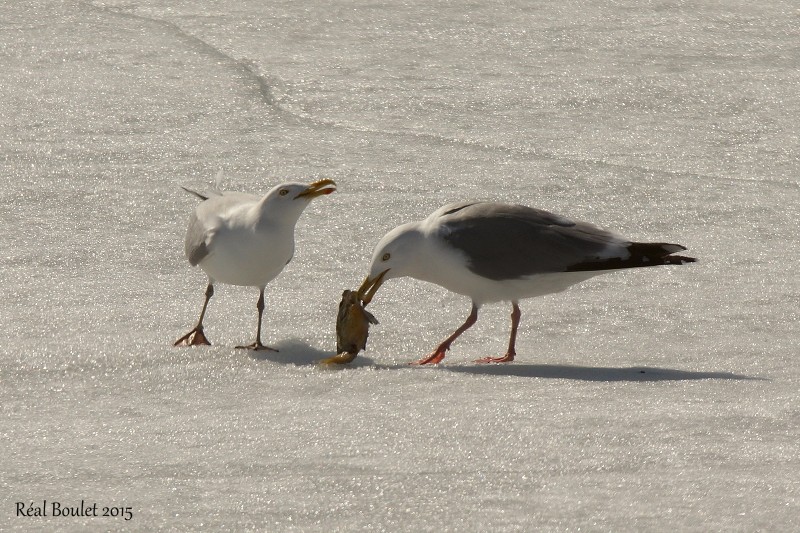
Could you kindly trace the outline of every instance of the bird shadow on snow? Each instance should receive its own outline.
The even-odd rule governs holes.
[[[639,382],[680,381],[712,379],[723,380],[762,380],[763,378],[753,377],[726,372],[704,371],[691,371],[652,367],[630,367],[626,368],[559,365],[508,364],[504,365],[454,366],[441,367],[449,371],[473,374],[573,380],[608,382],[630,381]]]
[[[274,363],[299,366],[316,365],[322,360],[336,355],[336,352],[332,350],[322,350],[312,346],[298,339],[288,339],[275,344],[272,346],[279,351],[249,351],[251,359],[259,361],[266,361]],[[336,368],[351,368],[375,365],[372,359],[359,355],[354,361],[346,365],[336,365]]]
[[[728,372],[710,371],[693,371],[653,367],[597,367],[566,365],[532,364],[511,363],[507,364],[449,365],[436,365],[425,368],[457,373],[551,379],[563,379],[602,382],[619,382],[623,381],[638,382],[683,381],[715,379],[719,380],[764,380],[765,378],[746,376]],[[331,350],[322,350],[297,339],[288,339],[273,345],[278,351],[250,351],[250,358],[257,361],[266,361],[279,364],[299,366],[316,365],[323,359],[337,355]],[[335,365],[330,368],[340,369],[370,367],[378,367],[388,369],[409,369],[409,365],[380,365],[370,358],[360,355],[353,361],[345,365]],[[425,371],[421,368],[417,371]]]

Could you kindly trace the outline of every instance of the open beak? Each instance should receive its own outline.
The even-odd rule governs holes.
[[[365,306],[370,303],[375,294],[384,281],[384,277],[390,269],[386,269],[373,279],[367,276],[357,292],[358,298],[362,301]]]
[[[334,181],[330,179],[322,179],[312,183],[304,190],[297,195],[294,199],[305,198],[310,200],[318,196],[330,194],[336,190],[336,185]]]

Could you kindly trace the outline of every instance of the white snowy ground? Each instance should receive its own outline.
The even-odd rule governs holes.
[[[798,345],[800,226],[800,11],[794,1],[530,2],[227,1],[194,3],[109,1],[4,3],[0,8],[0,285],[4,294],[0,311],[0,436],[0,530],[529,531],[787,531],[800,528],[800,379]],[[451,201],[474,198],[519,202],[594,222],[635,239],[682,242],[701,263],[679,268],[646,269],[599,277],[560,295],[525,301],[516,363],[481,367],[470,361],[504,352],[509,308],[490,305],[439,367],[408,368],[463,320],[470,303],[433,286],[403,279],[386,284],[371,307],[382,323],[372,330],[368,352],[347,368],[326,370],[313,362],[334,352],[334,317],[341,292],[362,280],[373,244],[390,228]],[[183,230],[194,201],[178,185],[204,187],[222,167],[229,189],[264,192],[281,179],[335,178],[340,192],[315,201],[298,224],[296,258],[267,290],[266,341],[280,348],[279,354],[253,355],[232,348],[254,334],[256,290],[219,286],[206,320],[212,348],[178,349],[170,345],[197,320],[206,279],[183,259]],[[16,517],[16,502],[39,504],[129,506],[133,518]]]

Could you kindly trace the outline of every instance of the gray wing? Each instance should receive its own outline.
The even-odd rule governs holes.
[[[256,202],[260,199],[253,195],[235,192],[226,192],[210,196],[198,205],[190,217],[185,240],[185,254],[191,265],[196,266],[210,253],[213,246],[213,236],[220,224],[224,223],[225,216],[229,210],[250,202]]]
[[[630,256],[627,248],[631,243],[618,236],[587,223],[573,221],[546,211],[523,206],[484,202],[457,204],[443,208],[440,217],[442,239],[467,257],[470,270],[479,275],[494,280],[515,279],[536,274],[580,270],[602,270],[613,267],[606,262],[613,259],[618,263]]]
[[[185,254],[191,265],[195,266],[201,262],[209,253],[209,249],[206,242],[206,238],[209,233],[202,223],[198,220],[197,213],[193,212],[190,218],[185,240]]]

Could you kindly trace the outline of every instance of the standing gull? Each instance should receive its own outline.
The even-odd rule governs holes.
[[[520,316],[518,300],[562,291],[573,285],[597,275],[620,269],[695,262],[694,258],[671,254],[687,249],[679,244],[633,242],[585,222],[574,221],[546,211],[523,206],[489,202],[468,202],[444,206],[425,219],[401,225],[386,234],[375,247],[369,273],[358,291],[359,298],[367,305],[380,286],[388,279],[407,276],[437,284],[453,292],[470,297],[472,301],[471,313],[463,324],[429,355],[411,364],[436,364],[443,360],[452,342],[477,321],[478,310],[484,303],[506,301],[512,302],[511,330],[507,353],[503,356],[478,359],[480,363],[509,362],[515,358],[515,343]]]
[[[221,192],[216,190],[206,194],[185,189],[203,200],[191,215],[185,240],[185,252],[191,266],[199,266],[209,275],[205,299],[196,327],[175,342],[175,346],[210,345],[203,332],[203,320],[210,298],[214,295],[214,282],[259,287],[260,293],[257,304],[258,322],[255,341],[250,345],[236,347],[260,350],[274,350],[261,342],[261,334],[265,286],[279,274],[292,258],[294,251],[294,229],[299,218],[312,199],[335,192],[335,182],[329,179],[323,179],[307,185],[299,183],[285,183],[275,186],[263,197],[237,192]]]

